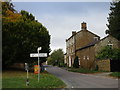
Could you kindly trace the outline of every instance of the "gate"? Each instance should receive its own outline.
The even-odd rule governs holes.
[[[120,72],[120,60],[110,60],[110,64],[111,72]]]

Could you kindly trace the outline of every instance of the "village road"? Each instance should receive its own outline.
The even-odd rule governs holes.
[[[48,72],[56,76],[62,80],[67,84],[67,88],[118,88],[118,79],[109,78],[107,77],[103,77],[92,75],[78,73],[70,72],[66,70],[62,69],[58,67],[49,66],[46,68]]]

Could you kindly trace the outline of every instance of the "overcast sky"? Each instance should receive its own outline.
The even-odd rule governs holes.
[[[51,44],[50,46],[53,52],[54,49],[62,48],[66,53],[66,45],[65,40],[71,36],[72,35],[72,31],[77,31],[81,30],[81,24],[83,21],[87,23],[87,29],[92,32],[98,35],[102,38],[106,36],[105,33],[105,31],[107,28],[106,24],[108,23],[107,20],[108,15],[110,11],[109,9],[110,7],[110,3],[108,2],[14,2],[15,9],[18,11],[23,10],[25,10],[31,13],[35,16],[36,20],[37,20],[45,26],[48,30],[51,36]]]

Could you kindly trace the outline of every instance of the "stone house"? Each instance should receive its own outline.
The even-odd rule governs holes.
[[[83,56],[84,56],[85,59],[86,55],[83,55],[81,55],[85,53],[82,52],[81,54],[82,49],[85,47],[87,47],[92,44],[101,39],[100,38],[98,35],[97,35],[87,30],[87,25],[84,21],[82,24],[81,22],[81,31],[75,32],[76,31],[72,32],[72,36],[66,40],[66,61],[68,66],[71,67],[72,67],[72,64],[73,66],[75,56],[78,56],[79,60],[79,65],[81,65],[84,60],[83,61]],[[91,51],[93,51],[92,49]],[[89,57],[88,54],[87,55]]]
[[[120,48],[120,41],[119,41],[113,37],[109,35],[100,40],[96,41],[94,41],[90,43],[89,44],[84,46],[84,47],[81,48],[76,50],[76,54],[79,58],[80,63],[80,67],[88,69],[95,69],[97,64],[99,68],[99,69],[103,71],[111,71],[111,67],[110,63],[111,63],[110,59],[103,60],[99,60],[99,62],[95,57],[99,51],[100,51],[102,47],[109,46],[111,46],[113,48]]]
[[[111,46],[113,48],[120,48],[120,41],[119,41],[115,38],[110,35],[107,36],[102,39],[97,43],[95,45],[95,49],[96,55],[98,51],[99,52],[100,51],[102,47],[107,46]]]
[[[76,50],[76,55],[79,57],[80,67],[88,69],[94,69],[95,67],[95,47],[94,49],[95,44],[99,41],[94,41],[96,42],[93,42],[83,47]]]
[[[65,62],[67,63],[64,63],[68,65],[67,66],[71,67],[74,61],[75,55],[75,37],[76,31],[75,33],[73,30],[72,35],[70,38],[66,39],[66,61]]]
[[[103,47],[107,45],[107,46],[111,46],[113,48],[120,48],[120,41],[119,41],[113,37],[109,35],[100,40],[100,37],[97,35],[93,33],[88,30],[87,29],[87,25],[84,21],[82,24],[81,22],[81,30],[77,32],[73,31],[72,34],[72,36],[67,39],[66,40],[66,57],[65,64],[66,62],[67,66],[72,67],[73,65],[75,56],[78,56],[79,60],[79,63],[80,67],[88,69],[95,69],[96,65],[97,65],[97,61],[95,57],[97,54],[101,49]],[[104,61],[101,61],[99,65],[104,65],[103,64],[104,63],[110,64],[110,62],[108,59],[107,61],[103,60]],[[110,71],[110,65],[105,65],[104,66],[103,70],[107,70]],[[99,66],[101,67],[103,66]]]
[[[97,43],[96,43],[94,47],[95,49],[95,57],[97,54],[103,47],[108,46],[112,48],[120,48],[120,41],[119,41],[115,38],[110,35],[107,36],[102,39]],[[117,67],[112,64],[115,63],[117,64],[114,64],[118,66],[120,63],[120,62],[119,62],[115,60],[106,59],[102,60],[97,60],[97,58],[95,64],[98,65],[99,69],[99,70],[104,71],[111,71],[118,70],[118,68],[115,68]]]
[[[64,64],[67,64],[66,59],[66,52],[64,55]]]

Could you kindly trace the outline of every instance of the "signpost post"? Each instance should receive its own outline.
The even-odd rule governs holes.
[[[38,52],[38,81],[39,83],[40,73],[40,69],[39,58],[39,50],[43,49],[40,47],[39,46],[37,50]]]
[[[39,52],[42,48],[43,47],[38,47],[37,51],[38,53],[32,53],[31,52],[30,57],[38,57],[38,82],[39,82],[40,74],[40,62],[39,61],[40,61],[39,58],[40,57],[47,57],[47,53],[40,53]]]
[[[29,68],[28,63],[25,63],[25,70],[27,71],[27,75],[26,84],[27,87],[29,84],[29,79],[28,74],[29,70],[28,72]]]

